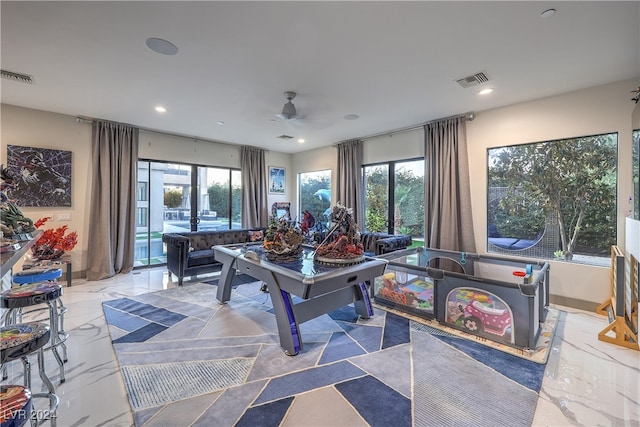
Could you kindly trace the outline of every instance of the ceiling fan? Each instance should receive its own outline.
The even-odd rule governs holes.
[[[276,115],[279,118],[283,120],[293,120],[303,118],[297,114],[295,105],[291,102],[296,96],[296,92],[292,91],[285,91],[284,95],[288,101],[288,102],[284,104],[283,108],[281,113]]]

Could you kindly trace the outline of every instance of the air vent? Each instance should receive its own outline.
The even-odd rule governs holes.
[[[490,79],[486,72],[482,71],[473,75],[456,80],[463,88],[473,87],[478,85],[489,81]]]
[[[5,70],[0,70],[0,74],[2,78],[10,80],[27,84],[34,84],[33,76],[28,75],[9,71]]]
[[[286,140],[292,139],[295,137],[287,135],[284,134],[279,136],[276,138]]]

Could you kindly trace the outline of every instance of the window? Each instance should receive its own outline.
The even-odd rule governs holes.
[[[488,149],[488,194],[487,209],[488,251],[541,258],[552,258],[599,264],[606,263],[610,253],[610,246],[616,243],[617,137],[617,133],[606,134]]]
[[[416,159],[391,162],[364,166],[363,170],[365,193],[365,231],[408,235],[417,240],[424,240],[424,219],[425,215],[424,190],[424,159]]]
[[[137,185],[137,201],[148,201],[148,183],[146,182],[138,182]]]
[[[136,211],[136,226],[139,227],[146,227],[147,225],[148,212],[148,208],[144,207],[138,207]]]
[[[300,210],[298,214],[299,219],[303,219],[305,211],[310,212],[315,219],[315,228],[319,230],[328,225],[330,219],[331,205],[331,170],[323,170],[321,171],[298,173],[298,205]]]
[[[194,165],[138,160],[138,171],[136,225],[137,225],[135,266],[146,266],[166,263],[166,249],[161,240],[163,233],[196,230],[224,230],[241,228],[241,208],[242,192],[240,171],[226,168],[216,168]]]

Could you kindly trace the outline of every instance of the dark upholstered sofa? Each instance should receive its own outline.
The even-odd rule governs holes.
[[[386,233],[374,232],[363,232],[360,236],[364,248],[365,254],[371,256],[380,255],[407,248],[412,245],[412,239],[410,236],[402,235],[394,235]],[[327,234],[319,232],[314,235],[314,241],[317,243],[321,243]]]
[[[178,277],[178,284],[182,285],[184,277],[220,271],[222,267],[221,263],[215,260],[213,246],[233,244],[262,240],[264,229],[241,229],[239,230],[203,231],[171,233],[163,234],[162,239],[167,249],[167,265],[170,279],[172,273]]]

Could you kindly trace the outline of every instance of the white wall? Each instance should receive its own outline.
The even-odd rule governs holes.
[[[86,270],[86,262],[87,236],[90,225],[86,218],[90,202],[90,187],[91,167],[90,147],[91,128],[85,124],[77,123],[75,117],[6,105],[2,103],[0,110],[0,163],[6,166],[7,162],[7,145],[15,145],[71,151],[72,155],[72,181],[71,186],[72,196],[71,207],[20,207],[23,214],[34,221],[48,214],[52,214],[54,219],[47,222],[46,228],[56,228],[67,224],[69,231],[78,231],[78,243],[75,249],[71,251],[73,271]],[[71,221],[58,221],[58,215],[63,213],[71,215]]]

